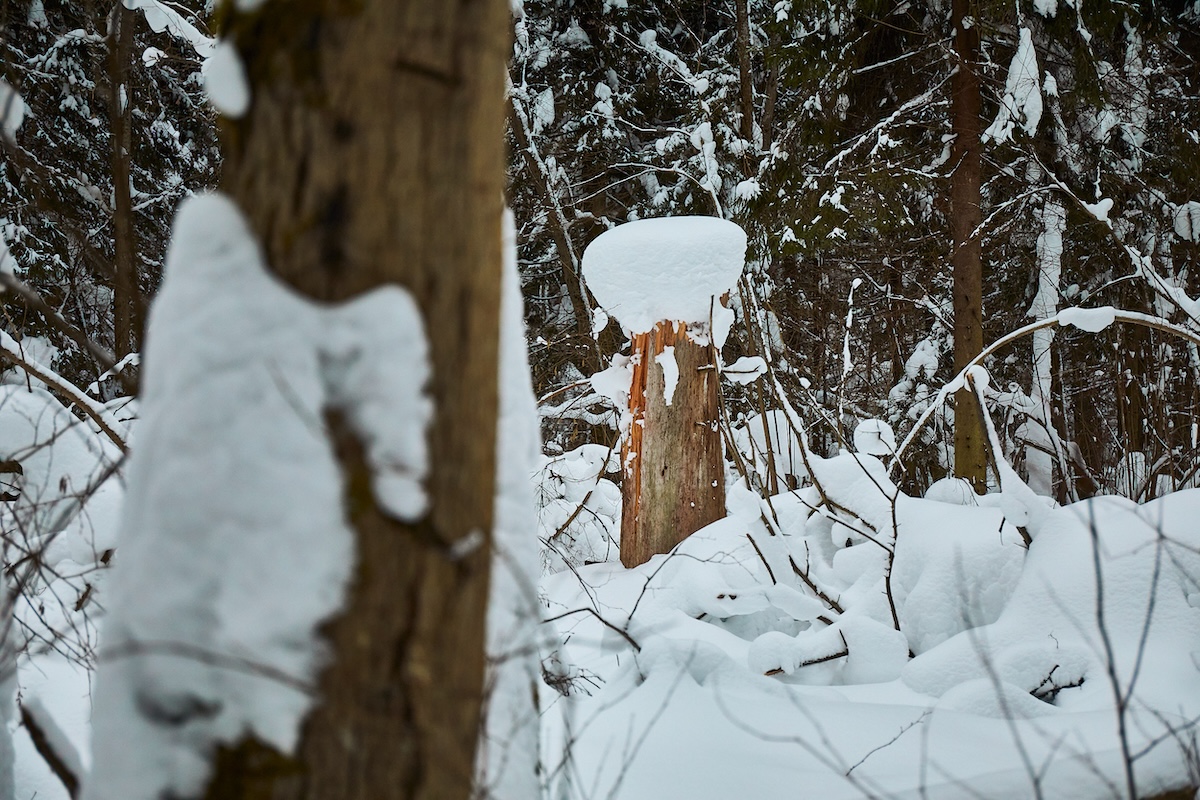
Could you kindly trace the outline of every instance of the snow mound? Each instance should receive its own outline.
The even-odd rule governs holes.
[[[629,222],[605,232],[592,242],[584,253],[582,268],[586,282],[601,306],[620,321],[626,330],[636,333],[649,331],[662,320],[682,321],[692,325],[707,325],[714,310],[714,300],[734,286],[742,272],[747,242],[745,232],[735,223],[715,217],[672,217]]]
[[[1025,554],[1019,534],[998,509],[915,499],[900,495],[897,510],[899,525],[892,575],[892,586],[901,626],[914,653],[923,653],[965,630],[997,620],[1019,579]]]
[[[894,454],[896,449],[895,435],[890,425],[880,419],[867,419],[859,423],[855,430],[853,435],[855,450],[860,453],[875,456],[890,456]]]
[[[962,506],[973,506],[978,505],[978,498],[969,480],[964,478],[947,477],[937,480],[925,491],[924,499]]]
[[[1190,729],[1200,708],[1200,589],[1194,577],[1200,572],[1200,490],[1176,493],[1143,506],[1108,498],[1041,510],[1029,549],[1005,507],[950,482],[932,492],[958,504],[905,496],[888,480],[885,468],[871,455],[845,452],[828,460],[810,453],[813,484],[766,499],[738,484],[728,492],[730,515],[691,535],[672,551],[631,570],[601,563],[547,576],[543,582],[546,613],[560,636],[555,665],[566,710],[560,723],[547,714],[550,747],[567,743],[580,775],[602,790],[634,795],[724,797],[792,798],[799,784],[825,797],[1032,797],[1030,763],[1037,766],[1036,788],[1048,799],[1109,796],[1123,769],[1115,703],[1097,612],[1098,595],[1122,695],[1133,698],[1125,716],[1141,797],[1185,784],[1189,774],[1176,732]],[[614,770],[613,753],[637,753],[626,759]],[[681,745],[696,757],[678,762]]]
[[[904,682],[917,691],[941,698],[974,681],[1002,682],[1072,712],[1112,710],[1115,678],[1122,693],[1132,695],[1131,708],[1190,717],[1200,712],[1200,685],[1195,664],[1200,633],[1200,612],[1189,603],[1200,567],[1200,532],[1194,522],[1200,511],[1200,490],[1185,490],[1141,506],[1117,497],[1101,497],[1053,510],[1029,548],[1022,573],[1004,610],[994,622],[963,632],[912,661],[904,671]]]

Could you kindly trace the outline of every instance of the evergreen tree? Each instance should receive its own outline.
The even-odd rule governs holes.
[[[57,368],[85,386],[116,359],[138,349],[145,306],[159,280],[172,209],[183,195],[213,184],[219,163],[212,115],[203,94],[200,58],[210,43],[201,31],[203,4],[196,0],[185,14],[151,3],[134,12],[118,2],[46,3],[41,0],[25,0],[4,5],[3,78],[19,91],[29,110],[14,142],[6,142],[0,162],[0,202],[4,209],[4,233],[14,277],[23,291],[4,293],[5,326],[23,336],[46,335],[59,350]],[[155,32],[144,15],[172,24]]]
[[[954,372],[953,296],[954,211],[950,190],[963,156],[950,119],[955,68],[952,9],[948,2],[790,0],[746,3],[739,31],[739,5],[546,2],[527,2],[512,68],[515,102],[526,113],[525,135],[544,168],[542,182],[530,180],[532,162],[514,159],[511,179],[534,329],[543,336],[534,358],[542,389],[564,386],[588,371],[591,325],[579,318],[586,296],[567,304],[559,240],[579,253],[599,227],[642,216],[702,213],[732,217],[749,230],[755,258],[737,308],[753,331],[730,348],[773,350],[775,372],[793,399],[829,423],[808,433],[819,453],[842,447],[857,420],[882,416],[903,434]],[[970,224],[982,258],[981,338],[984,344],[1064,306],[1114,304],[1195,325],[1195,237],[1176,230],[1197,196],[1200,111],[1195,87],[1199,11],[1194,4],[1087,5],[1041,0],[1010,4],[984,0],[958,12],[978,39],[979,225]],[[1048,490],[1061,498],[1117,489],[1118,473],[1139,472],[1142,496],[1156,491],[1147,473],[1157,470],[1171,486],[1195,478],[1189,447],[1196,396],[1196,359],[1190,348],[1159,335],[1122,327],[1096,336],[1075,331],[1024,341],[984,361],[993,378],[987,401],[1005,449],[1025,472],[1045,473],[1044,455],[1053,455]],[[953,467],[948,409],[906,458],[911,490],[919,491]],[[847,299],[856,280],[852,324],[847,332]],[[558,219],[567,237],[549,235]],[[605,354],[619,345],[601,336]],[[842,352],[849,332],[849,370]]]

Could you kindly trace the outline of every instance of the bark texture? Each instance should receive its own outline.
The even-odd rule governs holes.
[[[130,70],[137,14],[118,1],[109,17],[109,62],[111,133],[110,163],[114,190],[113,211],[113,230],[115,279],[113,288],[114,354],[119,359],[140,348],[141,336],[140,292],[138,276],[134,219],[131,192],[132,131],[130,110],[133,102]]]
[[[739,68],[741,117],[741,130],[742,138],[753,144],[754,140],[754,94],[750,52],[750,37],[748,0],[735,0],[736,12],[737,49]],[[753,175],[755,171],[748,160],[743,165],[747,176]]]
[[[416,524],[403,524],[384,515],[374,502],[360,444],[335,417],[327,424],[346,477],[347,512],[356,532],[359,563],[345,612],[325,626],[332,658],[320,681],[320,703],[306,722],[297,754],[288,758],[251,741],[221,753],[208,797],[384,800],[388,798],[467,798],[471,791],[483,687],[485,613],[493,506],[505,115],[504,82],[509,22],[505,0],[269,0],[256,12],[236,14],[228,2],[222,26],[241,51],[254,98],[246,118],[223,124],[226,157],[222,188],[237,200],[261,239],[270,267],[298,290],[321,301],[343,301],[390,281],[409,288],[422,309],[430,340],[436,415],[431,431],[430,512]],[[462,558],[450,548],[470,536],[483,539]]]
[[[956,68],[951,87],[951,123],[955,138],[952,146],[951,207],[953,250],[954,363],[956,371],[961,370],[982,350],[982,256],[979,230],[981,223],[981,91],[977,66],[979,55],[978,10],[973,0],[953,0],[952,15]],[[970,480],[978,493],[986,492],[986,441],[982,420],[976,399],[970,388],[957,392],[955,406],[955,476]]]
[[[630,395],[632,422],[624,450],[623,510],[620,549],[622,563],[629,568],[646,562],[651,556],[667,552],[690,534],[724,516],[725,495],[719,414],[719,382],[713,346],[697,344],[688,337],[685,323],[662,322],[652,331],[634,336],[633,351],[637,356]],[[664,368],[656,358],[671,346],[679,375],[669,406],[666,401]]]

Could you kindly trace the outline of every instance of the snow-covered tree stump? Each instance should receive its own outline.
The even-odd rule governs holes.
[[[624,479],[620,553],[626,567],[643,563],[655,554],[664,553],[688,535],[723,516],[725,500],[722,443],[717,421],[719,417],[718,375],[715,349],[710,342],[697,342],[690,337],[686,323],[659,322],[652,331],[633,335],[634,364],[629,406],[632,424],[623,449]]]
[[[582,260],[585,279],[600,305],[620,321],[633,342],[628,365],[628,410],[623,451],[623,506],[620,549],[621,560],[628,568],[645,562],[653,555],[666,552],[695,531],[724,516],[725,495],[722,441],[719,426],[719,350],[732,322],[732,314],[718,299],[736,283],[744,264],[746,236],[736,224],[711,217],[677,217],[628,223],[602,234],[589,247]]]

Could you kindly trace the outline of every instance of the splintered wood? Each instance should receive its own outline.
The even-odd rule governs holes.
[[[697,343],[689,336],[685,322],[660,322],[652,331],[633,335],[633,374],[630,396],[631,425],[623,450],[623,509],[620,550],[622,563],[629,568],[645,562],[655,554],[666,553],[691,533],[724,516],[725,495],[719,420],[719,378],[713,345]],[[671,397],[666,396],[666,373],[659,357],[671,346],[679,378]]]

